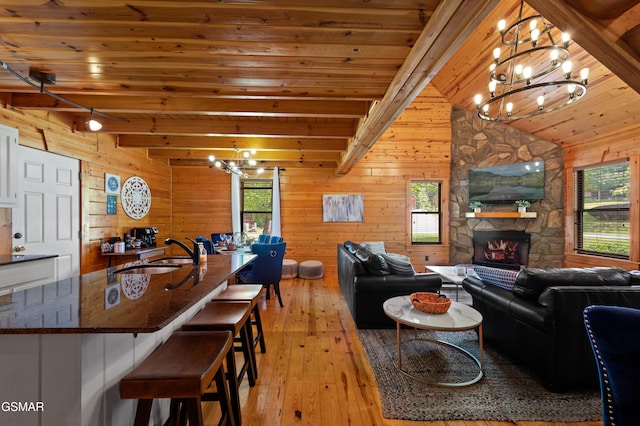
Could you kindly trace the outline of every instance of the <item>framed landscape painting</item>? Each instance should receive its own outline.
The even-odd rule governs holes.
[[[323,222],[364,222],[363,199],[363,194],[325,194],[323,197]]]

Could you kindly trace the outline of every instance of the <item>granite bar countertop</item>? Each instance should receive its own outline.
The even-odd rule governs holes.
[[[2,266],[31,261],[49,258],[58,257],[58,254],[27,255],[12,255],[0,255],[0,266]]]
[[[0,334],[109,333],[148,333],[160,330],[227,281],[233,275],[255,259],[256,255],[238,253],[231,256],[210,255],[205,266],[185,264],[166,273],[117,273],[124,265],[114,267],[18,291],[0,297]],[[147,261],[135,261],[142,264]]]

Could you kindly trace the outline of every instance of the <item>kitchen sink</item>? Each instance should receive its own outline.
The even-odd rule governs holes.
[[[175,271],[183,266],[179,264],[166,264],[162,265],[152,264],[140,264],[135,266],[126,267],[116,271],[116,273],[137,274],[161,274],[170,272]]]
[[[183,264],[190,264],[194,261],[189,257],[163,257],[165,258],[160,258],[148,261],[148,264],[152,265],[156,265],[160,264],[164,265]]]

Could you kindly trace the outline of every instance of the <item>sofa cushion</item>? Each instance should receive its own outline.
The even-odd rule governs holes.
[[[390,270],[391,274],[404,275],[415,275],[415,270],[411,263],[410,258],[401,254],[389,253],[380,254],[386,261]]]
[[[364,267],[368,274],[375,275],[388,275],[390,272],[388,265],[385,259],[380,255],[371,252],[363,247],[359,247],[356,251],[355,255],[362,263]]]
[[[537,299],[547,287],[554,286],[630,286],[630,275],[625,269],[614,267],[594,267],[592,268],[550,268],[546,269],[538,268],[524,268],[518,275],[512,290],[517,296],[533,299]]]
[[[519,271],[513,270],[509,270],[478,265],[474,265],[473,270],[483,282],[508,290],[512,290]]]
[[[383,241],[377,241],[373,242],[362,242],[360,245],[372,253],[381,255],[385,253],[386,253],[386,251],[385,246]]]
[[[361,246],[360,245],[351,241],[345,241],[343,245],[350,253],[355,255],[357,248]]]

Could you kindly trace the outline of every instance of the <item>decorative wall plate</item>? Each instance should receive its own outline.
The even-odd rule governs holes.
[[[145,216],[150,209],[151,203],[151,193],[149,188],[145,181],[141,178],[133,175],[124,182],[121,192],[121,203],[126,214],[133,219],[139,219]]]

